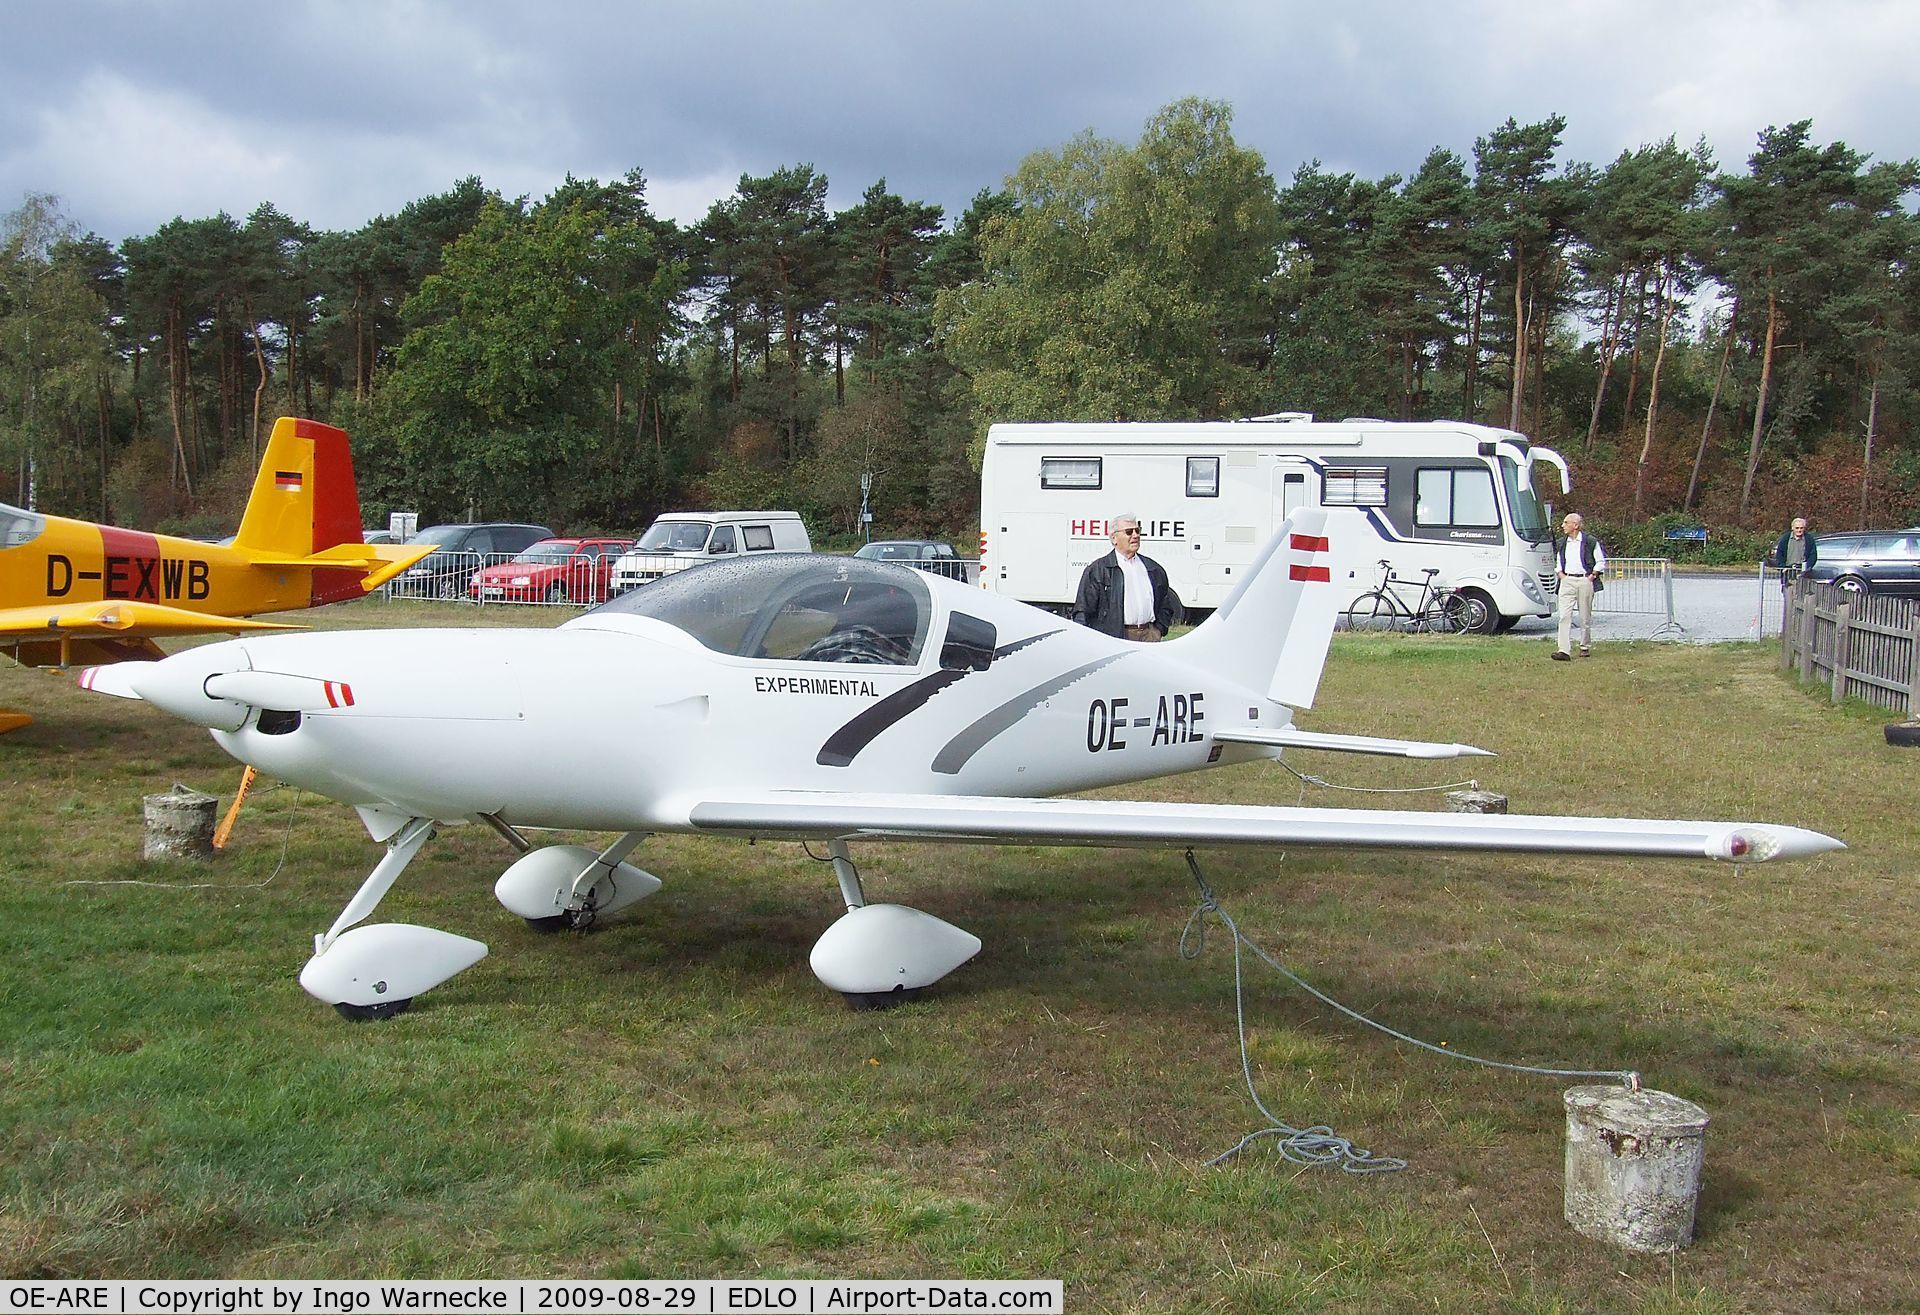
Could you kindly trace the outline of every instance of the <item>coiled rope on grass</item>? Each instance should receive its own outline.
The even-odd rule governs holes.
[[[1328,1124],[1299,1129],[1276,1117],[1262,1100],[1252,1069],[1245,1014],[1243,947],[1311,996],[1353,1020],[1393,1038],[1444,1057],[1511,1072],[1560,1077],[1608,1078],[1618,1080],[1630,1089],[1639,1089],[1639,1074],[1629,1070],[1589,1070],[1523,1065],[1489,1059],[1445,1048],[1393,1029],[1335,1000],[1278,961],[1243,932],[1230,914],[1224,909],[1202,873],[1192,849],[1186,851],[1185,860],[1201,898],[1181,934],[1178,951],[1183,959],[1196,960],[1204,951],[1208,916],[1217,917],[1233,937],[1236,1019],[1243,1074],[1251,1100],[1270,1125],[1246,1134],[1237,1144],[1206,1162],[1210,1166],[1224,1163],[1258,1141],[1277,1138],[1279,1153],[1288,1161],[1306,1166],[1336,1164],[1345,1172],[1359,1174],[1393,1172],[1407,1167],[1407,1160],[1377,1155],[1339,1135]]]

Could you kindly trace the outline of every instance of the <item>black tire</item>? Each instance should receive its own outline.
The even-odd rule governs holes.
[[[1379,633],[1399,629],[1402,616],[1391,597],[1381,591],[1372,591],[1355,600],[1345,612],[1348,630],[1366,633]]]
[[[889,991],[868,993],[842,992],[849,1007],[856,1012],[878,1011],[892,1009],[916,1000],[921,992],[921,988],[909,988],[898,986]]]
[[[1507,633],[1517,626],[1522,618],[1517,615],[1511,616],[1497,615],[1496,633]]]
[[[1502,619],[1491,599],[1480,590],[1460,590],[1452,596],[1458,609],[1458,631],[1479,636],[1492,635],[1500,629]]]
[[[1841,575],[1834,580],[1835,587],[1858,596],[1865,596],[1870,592],[1866,580],[1856,575]]]
[[[369,1005],[357,1005],[346,1003],[337,1003],[333,1006],[342,1017],[352,1022],[385,1021],[405,1012],[411,1006],[411,996],[390,1001],[384,1001]]]
[[[1885,741],[1890,745],[1901,747],[1920,747],[1920,721],[1909,721],[1900,723],[1889,723],[1884,726]]]
[[[564,582],[557,580],[550,584],[545,593],[545,601],[550,604],[563,603],[567,601],[568,591]]]

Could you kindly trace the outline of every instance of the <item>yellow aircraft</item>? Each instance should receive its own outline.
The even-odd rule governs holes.
[[[155,636],[295,627],[243,617],[340,602],[372,591],[433,550],[430,546],[364,544],[348,435],[341,429],[308,420],[282,417],[275,425],[237,535],[229,547],[34,513],[0,503],[0,647],[26,666],[65,666],[164,657]],[[27,715],[0,707],[0,733],[27,724]]]

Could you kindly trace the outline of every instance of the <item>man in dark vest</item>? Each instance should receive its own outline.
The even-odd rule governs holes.
[[[1559,603],[1558,646],[1552,655],[1553,661],[1571,660],[1573,612],[1578,607],[1582,621],[1581,657],[1590,657],[1595,586],[1606,566],[1606,553],[1597,540],[1583,533],[1583,517],[1577,513],[1569,513],[1563,520],[1563,536],[1556,539],[1556,562],[1559,580]]]
[[[1114,551],[1089,563],[1082,574],[1071,619],[1107,634],[1141,642],[1156,642],[1164,637],[1174,620],[1175,601],[1164,568],[1139,552],[1142,540],[1139,517],[1124,513],[1109,521]]]

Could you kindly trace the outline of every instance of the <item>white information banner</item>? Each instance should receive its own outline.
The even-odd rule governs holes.
[[[78,1315],[83,1312],[116,1315],[380,1315],[413,1312],[500,1312],[506,1315],[606,1315],[629,1312],[672,1312],[676,1315],[843,1313],[988,1311],[1049,1313],[1063,1310],[1063,1283],[1058,1280],[414,1280],[274,1280],[8,1280],[0,1282],[0,1315]]]

